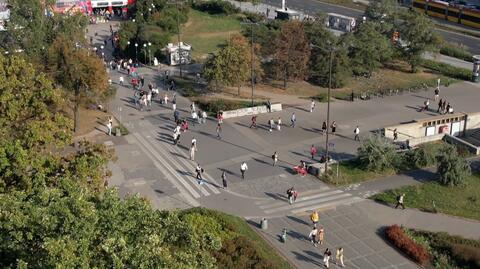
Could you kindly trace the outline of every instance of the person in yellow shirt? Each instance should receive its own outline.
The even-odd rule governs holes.
[[[319,220],[319,215],[317,211],[315,210],[314,210],[310,217],[310,218],[313,223],[315,227],[318,222]]]

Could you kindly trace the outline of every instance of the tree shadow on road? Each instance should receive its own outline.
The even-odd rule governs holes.
[[[306,222],[306,221],[303,220],[294,216],[287,216],[287,218],[298,223],[303,224],[309,226],[311,226],[311,224]]]
[[[311,263],[319,267],[323,267],[323,263],[316,261],[313,259],[300,253],[296,251],[292,251],[291,253],[295,255],[295,259],[297,260]]]
[[[287,197],[278,193],[265,192],[265,195],[270,197],[274,199],[275,200],[283,201],[288,202],[288,201]]]

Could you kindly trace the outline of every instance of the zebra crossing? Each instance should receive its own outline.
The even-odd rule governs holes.
[[[132,134],[136,142],[147,156],[153,160],[154,164],[179,191],[192,206],[198,206],[200,205],[196,199],[220,193],[217,182],[212,177],[206,173],[202,174],[206,184],[200,184],[199,185],[195,177],[195,164],[191,161],[189,159],[185,153],[181,151],[178,147],[168,143],[159,143],[157,130],[146,130],[146,131],[133,133]],[[177,159],[174,155],[180,156]]]
[[[361,201],[363,199],[338,189],[332,189],[328,187],[323,187],[316,189],[303,192],[300,192],[296,202],[290,205],[286,197],[282,199],[272,199],[254,202],[264,213],[269,215],[300,214],[318,209],[319,211],[335,207],[341,205],[346,205]]]

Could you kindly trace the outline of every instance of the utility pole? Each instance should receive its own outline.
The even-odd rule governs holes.
[[[254,26],[258,24],[259,23],[251,22],[242,22],[242,24],[250,25],[251,29],[251,105],[253,108],[254,104],[254,94],[255,82],[255,78],[254,55],[255,54],[254,49]]]
[[[182,52],[180,34],[179,14],[180,10],[179,9],[178,2],[176,2],[177,14],[176,18],[177,22],[177,26],[178,40],[178,49],[180,64],[179,66],[180,70],[180,76],[182,79],[182,67],[183,63],[182,58]]]
[[[333,52],[333,48],[330,48],[329,70],[329,84],[327,96],[327,120],[326,139],[326,143],[325,147],[326,151],[325,174],[328,172],[328,166],[329,156],[328,158],[329,150],[329,138],[330,118],[330,99],[331,95],[332,79],[332,70]]]

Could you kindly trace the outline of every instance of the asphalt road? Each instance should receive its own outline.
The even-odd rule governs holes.
[[[314,15],[319,12],[328,13],[336,13],[352,17],[360,17],[363,15],[363,11],[353,9],[329,4],[313,0],[287,0],[287,6],[293,9],[310,15]],[[471,37],[466,35],[448,31],[436,29],[437,32],[447,41],[452,42],[466,46],[473,54],[480,54],[480,38]],[[263,3],[275,6],[281,6],[281,0],[262,0]]]

